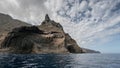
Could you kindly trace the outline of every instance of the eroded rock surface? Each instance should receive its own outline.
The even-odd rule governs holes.
[[[62,26],[58,23],[57,23],[54,21],[50,19],[48,15],[47,16],[46,14],[45,19],[41,24],[42,25],[36,26],[24,26],[15,28],[7,34],[2,34],[5,36],[0,37],[0,41],[2,42],[0,48],[0,52],[5,53],[11,53],[24,54],[33,53],[37,54],[46,53],[83,53],[83,49],[80,47],[78,45],[75,40],[71,38],[69,34],[65,33]],[[85,48],[84,51],[85,53]]]
[[[1,43],[4,39],[6,37],[7,33],[11,32],[14,28],[24,26],[30,26],[32,25],[28,24],[25,22],[20,21],[16,19],[14,19],[10,16],[9,15],[0,13],[0,45]]]
[[[46,15],[45,19],[40,26],[29,26],[31,27],[26,26],[13,29],[12,31],[8,33],[8,34],[4,40],[1,45],[1,50],[4,50],[5,48],[5,52],[14,53],[38,53],[36,54],[45,53],[82,53],[81,49],[73,39],[65,33],[62,27],[59,23],[57,23],[52,20],[51,21],[48,15]]]

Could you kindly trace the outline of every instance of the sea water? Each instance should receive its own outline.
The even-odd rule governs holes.
[[[0,68],[120,68],[120,54],[0,54]]]

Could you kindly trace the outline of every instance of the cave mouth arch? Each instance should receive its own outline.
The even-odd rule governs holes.
[[[67,46],[68,51],[71,53],[75,53],[75,50],[73,46],[72,45],[68,45],[70,46]]]

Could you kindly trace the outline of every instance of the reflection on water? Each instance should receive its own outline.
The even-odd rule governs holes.
[[[120,54],[66,54],[68,55],[62,54],[38,54],[40,55],[36,54],[23,54],[25,55],[17,54],[0,54],[0,68],[39,68],[43,67],[48,68],[120,68]]]

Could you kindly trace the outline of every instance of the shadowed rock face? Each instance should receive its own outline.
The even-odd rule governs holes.
[[[10,16],[9,15],[0,13],[0,45],[1,43],[4,39],[6,35],[7,37],[7,33],[13,30],[14,28],[24,26],[30,26],[32,25],[25,23],[27,22],[24,22],[14,19]]]
[[[10,52],[17,53],[30,53],[32,50],[34,43],[33,44],[31,36],[34,36],[34,34],[41,34],[44,32],[40,30],[36,27],[34,26],[31,27],[22,27],[13,29],[13,31],[9,33],[8,34],[4,41],[2,42],[1,47],[2,48],[10,48]]]
[[[69,36],[69,34],[65,33],[62,27],[59,23],[57,23],[52,20],[51,21],[48,15],[46,15],[45,19],[42,23],[41,25],[37,26],[25,26],[17,28],[14,28],[11,32],[10,31],[7,35],[2,43],[1,42],[0,52],[11,53],[25,54],[30,53],[34,53],[38,54],[45,53],[83,53],[82,47],[81,49],[77,44],[76,41]]]
[[[49,19],[48,14],[45,18],[45,19],[40,26],[32,26],[30,27],[26,26],[13,29],[12,31],[8,33],[8,34],[4,40],[1,45],[1,49],[8,49],[4,52],[15,53],[38,53],[36,54],[45,53],[80,53],[82,52],[80,46],[79,48],[75,41],[73,43],[69,40],[74,40],[69,36],[70,37],[65,37],[69,34],[66,35],[66,34],[63,29],[61,25],[60,24],[53,21]],[[75,50],[78,48],[80,50]]]
[[[82,48],[79,47],[75,40],[70,37],[69,34],[65,34],[65,40],[66,44],[65,45],[69,52],[72,53],[82,53]]]
[[[1,49],[9,48],[9,52],[12,53],[68,53],[68,52],[64,45],[65,41],[64,43],[64,38],[60,36],[56,36],[58,35],[58,32],[52,32],[48,33],[41,30],[38,29],[40,28],[33,26],[31,27],[22,27],[13,29],[13,31],[8,34],[8,35],[2,43],[1,45]]]

